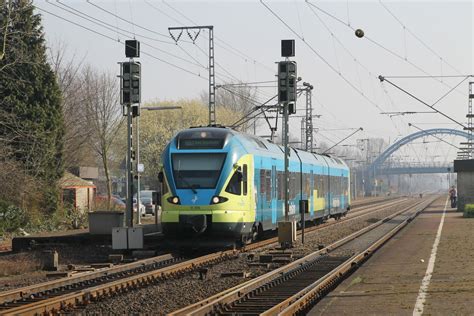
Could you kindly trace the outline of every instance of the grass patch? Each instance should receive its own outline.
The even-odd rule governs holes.
[[[0,258],[0,277],[16,275],[24,274],[29,272],[36,271],[41,268],[41,263],[39,259],[35,255],[26,253],[22,253],[20,254],[14,254],[10,256],[5,256]]]
[[[464,208],[464,215],[462,215],[466,218],[474,218],[474,204],[466,204]]]

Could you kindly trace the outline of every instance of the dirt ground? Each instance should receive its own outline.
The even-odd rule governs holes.
[[[425,275],[431,252],[445,204],[445,198],[441,198],[421,214],[408,226],[378,251],[360,268],[313,308],[308,315],[412,315],[418,295],[422,280]],[[423,315],[474,315],[474,267],[472,260],[474,253],[474,219],[464,219],[460,213],[448,207],[439,245],[432,278],[428,288]]]

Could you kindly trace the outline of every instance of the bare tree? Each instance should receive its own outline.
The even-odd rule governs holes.
[[[235,120],[252,111],[259,103],[256,99],[256,89],[241,82],[228,82],[230,83],[225,83],[216,87],[216,105],[223,108],[228,109],[237,114]],[[204,90],[201,94],[201,99],[204,104],[208,104],[208,92]],[[251,123],[241,125],[240,130],[245,131],[249,129]],[[218,116],[218,120],[221,121],[221,120]]]
[[[85,118],[89,124],[88,129],[90,133],[92,147],[99,157],[105,172],[107,192],[109,198],[108,209],[110,206],[110,200],[112,192],[110,165],[111,148],[117,139],[118,132],[123,121],[119,96],[118,81],[114,75],[109,73],[102,73],[90,67],[85,67],[82,73],[81,79],[82,83],[80,92],[83,98],[81,100],[84,106],[85,114]]]
[[[75,55],[68,59],[66,56],[68,50],[67,45],[63,42],[58,42],[48,49],[48,59],[57,77],[58,83],[62,93],[62,107],[65,131],[64,140],[64,162],[66,168],[93,164],[94,158],[89,145],[91,132],[84,106],[81,100],[81,76],[82,60],[78,61]]]

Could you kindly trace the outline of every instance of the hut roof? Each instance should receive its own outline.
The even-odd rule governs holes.
[[[97,187],[90,181],[88,181],[74,175],[68,172],[66,172],[63,176],[59,181],[59,186],[64,189],[69,188],[86,187],[93,188]]]

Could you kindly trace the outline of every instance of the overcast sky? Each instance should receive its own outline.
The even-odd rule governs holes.
[[[377,76],[423,76],[427,78],[389,78],[392,82],[430,104],[435,102],[464,78],[432,78],[428,76],[473,75],[473,2],[437,1],[337,1],[257,1],[104,1],[65,1],[34,1],[38,7],[49,12],[39,11],[43,16],[44,28],[49,45],[61,41],[67,44],[69,55],[113,73],[119,73],[117,62],[125,60],[123,44],[118,42],[135,37],[141,41],[142,55],[143,100],[175,100],[183,98],[199,98],[202,91],[207,90],[207,32],[202,31],[193,45],[185,31],[177,46],[169,35],[167,27],[189,25],[213,25],[215,38],[216,78],[217,84],[228,82],[255,82],[275,80],[276,62],[280,60],[280,39],[296,39],[296,56],[292,59],[298,62],[298,75],[315,86],[313,102],[315,113],[323,115],[313,123],[322,131],[314,135],[316,140],[329,143],[340,140],[352,132],[346,128],[364,127],[364,131],[347,142],[354,145],[357,138],[380,137],[392,142],[417,130],[408,126],[409,121],[424,129],[438,127],[462,128],[438,114],[416,114],[391,117],[380,112],[425,111],[430,109],[387,83],[381,84]],[[434,139],[427,139],[418,146],[404,148],[399,154],[420,160],[430,159],[442,161],[456,157],[456,149]],[[468,82],[474,78],[468,78],[451,93],[436,104],[436,108],[464,124],[468,103]],[[264,101],[276,93],[276,88],[270,86],[258,90],[257,101]],[[81,18],[73,13],[96,19],[109,24],[108,29]],[[299,135],[300,119],[292,119],[292,134]],[[357,38],[352,30],[360,28],[365,32],[365,38]],[[447,141],[457,143],[461,139],[446,136]],[[298,108],[304,108],[303,97],[298,104]],[[268,134],[262,126],[258,133]]]

